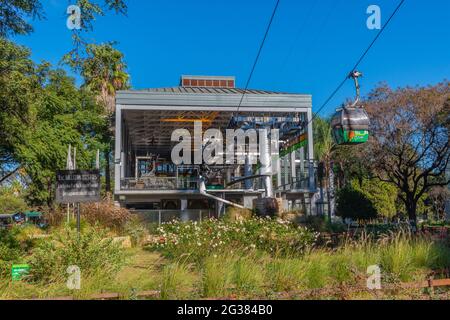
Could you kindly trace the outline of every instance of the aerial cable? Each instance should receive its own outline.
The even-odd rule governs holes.
[[[320,107],[315,113],[311,119],[307,122],[306,127],[310,123],[317,117],[320,112],[331,100],[342,87],[348,79],[348,75],[357,69],[359,65],[376,42],[395,15],[399,10],[405,1],[406,0],[401,0],[395,9],[386,22],[369,45],[359,58],[353,67],[350,71],[331,94]]]
[[[270,19],[268,24],[263,38],[261,43],[257,54],[255,59],[250,73],[248,78],[243,92],[239,103],[236,110],[236,113],[238,113],[249,86],[251,80],[255,69],[257,64],[263,48],[269,32],[276,13],[279,6],[280,0],[277,0]]]

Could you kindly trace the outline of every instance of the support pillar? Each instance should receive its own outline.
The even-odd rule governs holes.
[[[283,158],[284,174],[284,178],[285,190],[288,188],[289,180],[289,163],[288,156],[286,156]]]
[[[189,216],[187,210],[187,200],[186,198],[182,198],[180,201],[181,207],[180,206],[181,212],[180,221],[187,222],[189,220]]]
[[[117,104],[116,108],[116,112],[115,135],[115,143],[114,166],[114,177],[115,181],[114,186],[115,192],[119,192],[121,187],[121,176],[122,168],[121,168],[123,164],[121,160],[122,146],[122,113],[121,106]]]
[[[294,186],[290,189],[297,189],[296,187],[297,183],[296,179],[296,160],[295,151],[294,151],[290,153],[290,161],[291,177],[291,181],[293,185]]]
[[[251,165],[248,153],[247,153],[245,157],[244,171],[244,175],[245,177],[253,175],[252,174],[252,165]],[[246,190],[250,190],[253,189],[253,181],[251,180],[244,180],[244,187]]]

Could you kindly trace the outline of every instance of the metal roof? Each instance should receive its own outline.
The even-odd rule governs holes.
[[[138,90],[132,90],[139,92],[151,92],[174,93],[182,93],[205,94],[244,94],[244,90],[246,94],[271,95],[288,94],[286,93],[278,92],[262,90],[248,89],[246,90],[237,88],[205,87],[184,87],[181,86],[177,87],[155,88],[148,89]]]
[[[253,89],[246,90],[244,96],[244,90],[236,88],[214,87],[170,87],[164,88],[118,91],[116,95],[116,106],[144,106],[147,108],[154,106],[166,106],[171,108],[181,108],[185,107],[192,111],[191,107],[199,107],[203,110],[219,109],[222,111],[233,111],[239,104],[244,111],[247,107],[253,109],[247,111],[262,111],[264,107],[271,111],[275,109],[280,112],[288,111],[297,112],[302,112],[312,108],[312,97],[308,94],[295,94]]]
[[[171,135],[174,130],[183,128],[193,132],[193,120],[206,119],[211,121],[203,123],[204,129],[215,128],[222,130],[227,129],[232,117],[240,104],[239,111],[241,115],[247,115],[263,117],[275,116],[280,117],[288,117],[294,114],[311,112],[312,104],[312,96],[308,94],[295,94],[253,89],[246,90],[243,97],[244,89],[219,87],[187,87],[179,86],[173,87],[134,90],[118,91],[116,97],[116,110],[122,124],[132,150],[146,150],[166,156],[171,149]]]

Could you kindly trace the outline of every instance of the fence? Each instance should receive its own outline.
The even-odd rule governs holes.
[[[152,223],[159,223],[157,224],[166,223],[174,220],[191,221],[196,221],[201,222],[202,220],[210,218],[214,216],[214,212],[210,210],[194,210],[190,209],[188,210],[139,210],[137,213],[142,217],[145,222]]]
[[[379,292],[388,291],[392,290],[397,291],[403,289],[433,289],[437,287],[445,287],[450,286],[450,279],[435,279],[429,278],[428,280],[416,282],[402,283],[386,287],[379,290],[370,290],[364,287],[356,286],[348,287],[349,292],[364,292],[362,291]],[[88,300],[103,300],[132,299],[146,298],[153,299],[160,299],[160,291],[154,290],[137,292],[132,290],[130,294],[128,295],[117,293],[101,293],[90,296]],[[320,295],[320,289],[313,289],[315,290],[302,291],[279,292],[274,295],[279,299],[291,299],[295,297],[299,294],[311,294]],[[75,297],[71,296],[67,296],[63,297],[57,297],[42,299],[31,299],[34,300],[75,300]],[[233,300],[237,298],[225,297],[218,297],[214,298],[207,298],[203,300]],[[340,288],[336,288],[337,291]]]

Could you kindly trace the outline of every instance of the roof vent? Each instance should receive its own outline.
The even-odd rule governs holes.
[[[204,87],[225,88],[235,88],[235,77],[221,76],[188,76],[183,75],[180,82],[180,86],[185,87]]]

